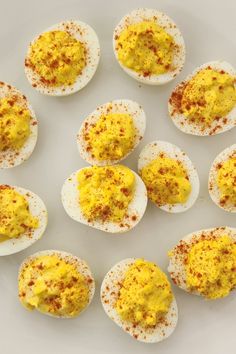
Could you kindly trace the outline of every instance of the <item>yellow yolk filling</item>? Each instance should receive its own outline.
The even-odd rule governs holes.
[[[37,218],[32,216],[29,210],[29,206],[28,202],[25,197],[13,189],[7,186],[0,186],[0,241],[10,238],[14,238],[18,237],[26,232],[31,229],[35,229],[39,227],[39,222]]]
[[[134,264],[130,266],[126,273],[120,289],[118,298],[116,303],[115,308],[120,317],[125,321],[128,321],[146,328],[147,327],[155,326],[168,312],[171,304],[173,300],[173,296],[170,284],[165,274],[153,263],[139,259],[134,262]]]
[[[220,202],[222,205],[227,204],[232,204],[230,205],[236,206],[236,157],[232,157],[225,161],[219,169],[217,175],[217,185],[221,193]]]
[[[190,248],[185,266],[186,276],[186,285],[190,291],[196,291],[208,299],[215,299],[227,296],[232,289],[236,286],[236,244],[230,237],[225,235],[219,238],[211,240],[203,240],[199,241]]]
[[[191,189],[191,185],[188,176],[187,171],[181,162],[177,160],[167,157],[160,156],[152,161],[144,167],[142,169],[140,172],[141,177],[145,184],[148,192],[148,196],[155,204],[160,205],[170,204],[185,203],[190,195]]]
[[[122,158],[126,155],[133,149],[135,140],[135,129],[132,117],[128,114],[115,113],[111,113],[106,115],[102,115],[93,127],[86,133],[85,138],[88,145],[87,149],[96,159],[101,161],[106,160],[117,160]]]
[[[124,66],[133,70],[145,76],[154,74],[155,75],[163,74],[170,71],[173,59],[174,41],[172,36],[170,35],[161,27],[157,23],[145,21],[143,22],[137,23],[130,25],[122,31],[116,41],[116,46],[119,60]]]
[[[52,31],[44,33],[31,45],[29,59],[26,65],[30,66],[40,76],[43,83],[49,86],[66,86],[74,84],[78,76],[80,75],[86,64],[86,50],[84,44],[79,41],[67,32],[63,31]]]
[[[133,198],[135,187],[135,177],[132,171],[125,166],[118,165],[114,166],[100,167],[96,166],[85,168],[78,173],[78,177],[79,201],[80,207],[85,218],[91,221],[99,220],[103,221],[120,222],[125,219],[129,205]]]
[[[72,317],[78,315],[87,305],[89,301],[89,288],[86,279],[83,274],[79,273],[75,265],[70,263],[67,261],[60,258],[56,255],[48,255],[46,256],[40,256],[30,261],[22,270],[19,276],[19,295],[21,303],[29,310],[37,309],[41,312],[59,316],[68,316]]]
[[[184,90],[181,105],[183,114],[189,118],[193,123],[200,124],[207,126],[211,125],[214,121],[227,116],[228,113],[232,110],[236,103],[236,91],[234,86],[235,82],[235,78],[223,71],[217,71],[210,68],[206,68],[198,72],[187,84]]]
[[[26,109],[19,106],[10,98],[2,98],[0,101],[0,151],[4,151],[8,149],[19,150],[24,145],[30,134],[30,118],[31,118],[29,110]]]

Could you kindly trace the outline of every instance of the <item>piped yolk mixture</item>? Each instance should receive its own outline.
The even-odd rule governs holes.
[[[230,205],[236,206],[236,157],[232,157],[225,161],[223,163],[219,168],[217,174],[217,185],[219,189],[221,194],[220,198],[220,202],[222,206],[227,204]]]
[[[208,299],[215,299],[227,296],[232,289],[236,287],[236,244],[229,236],[225,235],[225,236],[210,240],[201,240],[192,245],[188,254],[185,266],[186,276],[186,285],[190,291],[196,291]]]
[[[152,161],[141,169],[140,173],[141,177],[144,182],[146,186],[149,198],[156,204],[160,206],[162,205],[169,204],[185,203],[190,195],[191,190],[191,186],[188,175],[187,171],[181,162],[177,160],[167,157],[161,155]]]
[[[135,140],[135,135],[136,133],[132,117],[128,114],[122,113],[110,113],[105,115],[102,115],[99,119],[85,135],[85,139],[87,143],[87,150],[91,153],[93,157],[100,161],[107,160],[118,160],[122,158],[126,155],[133,149]]]
[[[56,255],[44,255],[33,259],[24,266],[19,276],[19,297],[22,304],[29,310],[37,309],[41,312],[59,316],[66,316],[73,317],[79,314],[87,305],[89,301],[89,291],[88,282],[84,275],[78,272],[76,265],[59,257]]]
[[[214,70],[209,67],[198,72],[187,84],[184,90],[181,105],[181,109],[184,115],[190,119],[194,123],[199,124],[204,126],[208,126],[223,117],[226,117],[228,113],[232,110],[236,103],[235,78],[223,71],[218,71]]]
[[[32,68],[41,78],[41,82],[49,86],[68,86],[74,84],[78,76],[80,75],[86,64],[86,49],[83,43],[79,41],[67,32],[57,30],[59,31],[52,31],[41,34],[37,40],[31,45],[29,57],[26,61],[26,65]]]
[[[2,98],[0,101],[0,151],[4,151],[10,149],[15,150],[19,150],[24,145],[30,134],[30,121],[31,117],[30,115],[30,111],[26,109],[21,107],[15,103],[13,99],[9,98]]]
[[[122,320],[130,322],[135,325],[139,325],[146,328],[155,326],[168,312],[173,299],[173,296],[170,284],[165,274],[153,263],[141,259],[137,259],[134,264],[130,266],[125,275],[123,282],[122,282],[115,308]]]
[[[164,28],[160,27],[157,23],[149,21],[143,21],[145,22],[135,23],[130,25],[122,31],[116,40],[116,47],[119,61],[126,67],[139,73],[145,76],[163,74],[171,70],[174,52],[174,42],[173,37],[166,32]]]
[[[131,170],[124,166],[117,165],[115,166],[111,166],[101,167],[95,166],[82,169],[78,174],[79,204],[85,218],[89,221],[99,220],[104,222],[109,221],[117,223],[124,221],[127,214],[128,207],[134,196],[135,184],[135,176]]]
[[[16,191],[12,188],[8,186],[2,185],[0,188],[0,241],[10,238],[14,238],[18,237],[28,231],[35,229],[39,226],[39,220],[30,213],[29,206],[28,202],[25,197]]]

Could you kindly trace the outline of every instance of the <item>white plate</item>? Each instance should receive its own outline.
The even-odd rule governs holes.
[[[70,252],[86,260],[94,274],[98,290],[105,274],[114,264],[125,258],[142,257],[159,264],[163,270],[167,270],[168,260],[166,254],[183,236],[195,230],[222,225],[236,227],[235,215],[223,211],[212,202],[208,194],[207,184],[209,168],[216,155],[225,148],[235,143],[236,128],[217,136],[202,138],[186,135],[177,129],[168,116],[167,101],[172,90],[191,71],[202,63],[219,58],[235,65],[235,19],[236,7],[235,0],[220,2],[209,0],[148,0],[121,0],[112,2],[107,0],[73,0],[7,1],[1,0],[0,41],[1,45],[0,68],[0,79],[16,86],[29,98],[39,121],[39,137],[35,151],[29,160],[12,171],[0,171],[0,183],[21,185],[38,194],[44,201],[48,209],[49,217],[48,227],[42,239],[25,251],[9,257],[1,257],[0,266],[1,354],[53,354],[147,354],[234,354],[236,345],[235,330],[236,297],[234,293],[228,298],[214,302],[208,302],[198,297],[190,296],[177,288],[173,288],[179,308],[179,323],[173,335],[165,341],[151,345],[137,342],[111,322],[102,309],[98,291],[89,308],[76,319],[63,321],[27,312],[17,300],[17,269],[26,256],[43,249],[58,249]],[[184,214],[171,214],[163,212],[150,203],[141,222],[130,232],[120,235],[109,235],[75,222],[66,215],[60,200],[60,193],[63,182],[70,173],[86,165],[77,153],[76,134],[82,121],[94,108],[103,103],[122,97],[141,103],[147,117],[147,131],[137,150],[125,160],[125,164],[137,171],[137,159],[141,150],[147,143],[157,139],[171,142],[185,150],[198,170],[201,184],[200,196],[195,205]],[[28,45],[34,34],[64,19],[78,19],[91,25],[98,35],[101,46],[101,61],[95,76],[85,88],[72,96],[61,98],[48,97],[41,95],[31,88],[24,74],[23,60]],[[112,49],[112,36],[114,28],[124,14],[139,6],[158,7],[177,23],[184,37],[186,46],[186,63],[183,70],[176,80],[162,87],[150,87],[138,83],[121,70],[115,59]]]

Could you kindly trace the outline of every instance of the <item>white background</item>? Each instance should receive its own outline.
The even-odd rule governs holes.
[[[186,135],[175,128],[167,114],[167,100],[173,87],[198,65],[210,60],[224,59],[236,67],[236,27],[235,23],[236,9],[235,0],[218,1],[214,0],[161,0],[157,1],[121,0],[114,1],[44,0],[0,0],[0,79],[16,86],[27,95],[35,110],[39,121],[39,137],[37,147],[31,158],[21,166],[7,171],[0,171],[0,183],[15,184],[32,190],[44,200],[48,208],[49,222],[46,232],[41,240],[20,254],[0,258],[0,353],[5,354],[23,353],[48,354],[54,353],[109,354],[127,353],[196,354],[234,354],[236,349],[236,303],[235,292],[225,299],[211,302],[189,295],[174,287],[179,309],[179,323],[173,335],[162,343],[149,345],[137,342],[115,325],[104,313],[99,298],[99,288],[104,275],[116,262],[128,257],[142,257],[158,263],[165,271],[168,263],[167,252],[184,235],[198,229],[222,225],[236,226],[235,215],[226,213],[213,204],[208,194],[207,187],[208,170],[212,161],[219,152],[236,141],[236,129],[218,136],[202,138]],[[163,139],[179,145],[190,157],[198,169],[201,185],[200,196],[196,204],[186,213],[173,215],[163,212],[149,204],[145,216],[135,229],[124,235],[109,235],[75,222],[65,214],[60,199],[60,192],[64,179],[72,172],[85,165],[78,154],[75,139],[76,133],[83,119],[100,104],[116,98],[126,98],[135,100],[142,104],[147,115],[147,131],[144,139],[138,148],[124,163],[136,170],[139,151],[146,143],[156,139]],[[95,29],[100,40],[102,56],[96,75],[83,91],[66,98],[44,97],[31,88],[24,75],[23,62],[28,42],[39,32],[56,23],[67,19],[79,19],[88,23]],[[122,71],[115,60],[112,50],[112,31],[122,16],[131,10],[141,6],[157,8],[165,12],[177,22],[186,42],[187,58],[184,70],[175,81],[163,87],[153,87],[141,86]],[[37,251],[51,248],[69,251],[88,261],[96,278],[97,288],[94,300],[89,309],[75,320],[58,320],[33,312],[27,312],[19,303],[17,297],[17,269],[25,257]]]

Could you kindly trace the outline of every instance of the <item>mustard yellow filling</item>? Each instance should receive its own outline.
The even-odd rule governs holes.
[[[0,241],[10,238],[14,238],[18,237],[23,234],[27,231],[31,229],[35,229],[39,226],[39,222],[37,218],[32,216],[30,212],[28,202],[25,197],[13,189],[7,186],[0,186]]]
[[[185,267],[186,275],[186,284],[189,290],[196,291],[208,299],[215,299],[227,296],[232,289],[236,286],[236,244],[228,235],[222,235],[224,236],[211,240],[201,240],[192,245],[188,254]]]
[[[198,72],[187,84],[184,90],[181,105],[182,110],[184,115],[190,119],[194,123],[207,126],[211,125],[214,121],[226,116],[232,110],[236,103],[236,91],[234,85],[236,79],[223,71],[217,71],[210,68],[206,68]]]
[[[0,151],[4,151],[9,149],[18,150],[24,145],[30,134],[30,118],[31,118],[29,110],[21,107],[15,103],[13,99],[9,98],[2,98],[0,101]]]
[[[219,189],[221,194],[220,199],[220,201],[222,205],[227,204],[231,205],[236,206],[236,157],[232,157],[225,161],[219,169],[217,173],[217,185]]]
[[[107,160],[117,160],[122,158],[126,155],[133,149],[135,140],[135,129],[132,117],[128,114],[120,113],[110,113],[101,116],[94,126],[86,133],[85,138],[87,142],[88,146],[88,150],[96,159],[100,161]]]
[[[86,64],[86,49],[83,43],[79,41],[67,32],[57,30],[59,31],[54,31],[46,32],[39,36],[39,38],[31,45],[28,65],[34,69],[40,77],[42,82],[49,86],[66,86],[74,84],[79,74],[80,75]]]
[[[134,264],[130,266],[126,273],[120,289],[118,298],[116,303],[115,308],[120,317],[125,321],[129,321],[133,324],[137,324],[143,327],[151,327],[156,325],[168,312],[173,299],[173,296],[170,284],[165,274],[153,263],[139,259],[134,262]]]
[[[19,297],[23,306],[30,310],[36,309],[43,313],[47,313],[58,316],[68,316],[72,317],[78,315],[87,305],[89,301],[89,289],[86,279],[83,274],[79,273],[75,265],[68,262],[60,258],[56,255],[48,255],[46,256],[40,256],[30,261],[22,270],[19,276]]]
[[[89,221],[99,220],[102,221],[109,221],[117,223],[124,220],[130,203],[133,199],[135,187],[135,176],[131,170],[124,166],[118,165],[114,166],[99,167],[95,166],[86,168],[79,171],[78,176],[79,204],[83,214]]]
[[[170,71],[173,59],[174,51],[174,42],[173,37],[166,32],[164,28],[153,22],[144,21],[139,23],[132,24],[122,31],[116,41],[117,52],[119,61],[126,67],[131,69],[145,76],[154,74],[156,75],[163,74]]]
[[[183,203],[187,201],[189,196],[191,192],[191,185],[189,181],[188,174],[186,169],[180,161],[168,157],[160,156],[154,160],[141,169],[140,173],[141,177],[145,184],[148,192],[148,196],[155,204],[159,205]]]

